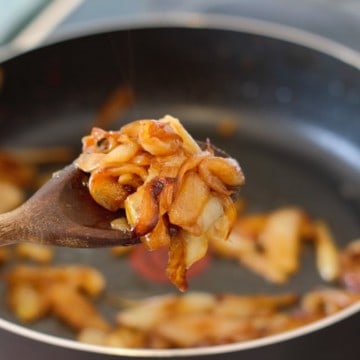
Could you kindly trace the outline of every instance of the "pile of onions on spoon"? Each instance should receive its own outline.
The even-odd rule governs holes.
[[[166,271],[169,280],[184,292],[187,288],[186,272],[192,264],[204,257],[208,247],[208,241],[212,238],[227,240],[236,218],[236,209],[232,196],[235,190],[244,183],[244,175],[237,161],[229,157],[218,156],[208,140],[204,150],[199,145],[184,128],[178,119],[168,115],[158,120],[138,120],[125,125],[117,131],[106,131],[99,128],[93,128],[91,134],[82,138],[83,150],[75,162],[77,167],[90,174],[87,186],[92,197],[98,204],[111,211],[125,210],[126,218],[120,217],[111,223],[113,228],[118,229],[130,228],[135,236],[140,237],[143,244],[150,250],[155,250],[161,247],[168,246],[169,259]]]

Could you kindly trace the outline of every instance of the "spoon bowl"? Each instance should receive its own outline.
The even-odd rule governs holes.
[[[121,217],[122,213],[109,211],[97,204],[92,198],[86,186],[88,175],[72,164],[59,171],[27,201],[18,208],[10,212],[0,215],[0,246],[23,242],[28,242],[77,248],[90,248],[123,245],[121,246],[133,245],[139,243],[140,239],[134,236],[131,231],[111,229],[110,223],[113,219]]]

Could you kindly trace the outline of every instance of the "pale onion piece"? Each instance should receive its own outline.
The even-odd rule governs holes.
[[[224,214],[219,216],[221,217],[214,221],[213,226],[211,226],[207,232],[208,239],[214,238],[215,240],[222,241],[227,240],[229,237],[233,228],[237,215],[237,211],[235,205],[229,197],[226,196],[221,198],[222,206],[223,206]]]
[[[123,134],[121,130],[121,129],[118,131],[112,131],[108,132],[111,133],[116,140],[116,145],[124,144],[133,143],[137,144],[136,139],[130,138],[127,134]]]
[[[139,176],[135,174],[131,173],[126,173],[128,174],[123,174],[118,177],[118,183],[121,185],[128,185],[133,187],[134,189],[137,188],[142,185],[143,182]]]
[[[199,166],[199,173],[200,177],[204,180],[211,190],[219,194],[225,195],[229,195],[232,193],[231,192],[223,182],[209,170],[207,166],[206,167],[203,161]]]
[[[97,296],[102,293],[106,285],[106,281],[104,276],[101,272],[94,268],[83,266],[78,267],[79,277],[79,288],[89,295],[93,297]]]
[[[80,290],[88,295],[95,297],[99,295],[105,288],[105,279],[103,274],[93,267],[81,265],[63,265],[65,266],[42,267],[38,268],[34,267],[18,267],[16,271],[13,272],[13,279],[20,281],[28,281],[38,286],[42,286],[50,283],[65,284],[75,289]]]
[[[15,249],[16,256],[23,259],[27,259],[31,260],[40,264],[45,264],[49,263],[53,260],[54,256],[54,249],[51,247],[39,244],[25,243],[21,243],[16,246]]]
[[[186,231],[184,231],[183,239],[185,244],[185,265],[188,270],[195,262],[199,260],[205,256],[208,248],[208,240],[206,235],[196,236],[191,234]]]
[[[137,153],[139,149],[139,145],[133,142],[130,142],[125,144],[121,144],[117,146],[112,150],[108,153],[105,156],[101,161],[101,166],[116,166],[116,165],[125,163],[131,160]]]
[[[89,138],[93,139],[92,138],[97,142],[105,138],[107,138],[109,137],[109,133],[105,130],[99,127],[94,126],[91,131],[91,135],[83,137],[86,138],[84,139]]]
[[[168,349],[173,348],[173,344],[162,337],[161,335],[154,331],[151,335],[147,337],[146,345],[145,347],[153,349]]]
[[[169,244],[171,240],[168,229],[165,222],[163,217],[161,216],[157,224],[153,230],[142,238],[142,242],[146,247],[147,249],[151,250],[155,250],[163,246],[169,245]]]
[[[178,297],[174,311],[177,314],[203,313],[208,313],[216,308],[217,302],[216,296],[206,292],[202,292],[192,291]]]
[[[221,244],[227,240],[231,238],[231,234],[230,230],[231,224],[228,217],[224,214],[217,219],[207,232],[206,235],[207,236],[209,240],[213,240],[215,244],[216,243],[219,243],[221,248]]]
[[[185,163],[187,158],[181,150],[179,152],[170,156],[159,157],[155,159],[152,162],[150,167],[149,172],[152,171],[159,175],[157,176],[166,177],[177,178],[177,182],[181,182],[181,177],[180,173],[182,165]]]
[[[286,282],[289,278],[289,274],[282,269],[277,266],[274,266],[274,263],[270,261],[268,257],[254,250],[255,251],[250,251],[246,253],[243,253],[239,260],[240,260],[240,263],[255,273],[261,276],[270,282],[277,284],[282,284]]]
[[[114,219],[111,223],[111,228],[116,230],[123,231],[130,231],[131,229],[131,228],[128,222],[125,217],[121,217],[121,218]]]
[[[200,169],[206,174],[211,174],[219,179],[220,183],[229,186],[239,186],[245,183],[245,178],[243,173],[239,165],[235,159],[212,156],[213,157],[208,157],[203,160],[200,165]]]
[[[344,252],[355,257],[358,256],[360,256],[360,238],[356,239],[355,239],[348,244],[345,249]],[[360,267],[360,264],[359,265]]]
[[[195,224],[203,209],[203,208],[207,201],[209,196],[209,190],[207,186],[197,173],[191,171],[185,175],[182,183],[177,193],[168,213],[170,222],[181,227],[187,226]]]
[[[185,231],[187,242],[189,245],[189,249],[192,249],[192,255],[187,255],[187,259],[194,259],[194,249],[198,248],[202,244],[201,249],[206,249],[204,242],[205,240],[207,242],[209,237],[214,236],[220,236],[224,241],[227,237],[229,232],[228,225],[229,227],[228,219],[219,219],[224,216],[223,206],[219,198],[212,195],[210,195],[208,200],[204,206],[195,224],[190,226],[182,225]],[[193,249],[190,243],[193,237],[195,243]],[[192,263],[197,260],[187,260],[186,263]],[[204,240],[199,241],[200,238]]]
[[[77,290],[79,290],[93,297],[98,295],[105,289],[105,280],[103,275],[101,272],[94,268],[82,265],[65,265],[67,266],[49,267],[34,267],[26,266],[18,267],[11,272],[10,271],[8,282],[27,282],[39,286],[48,286],[48,284],[65,284]]]
[[[214,224],[224,213],[223,206],[221,201],[218,197],[211,195],[210,195],[200,214],[200,215],[197,220],[197,223],[201,229],[202,233],[206,233]]]
[[[6,275],[7,284],[14,285],[21,283],[27,283],[37,287],[46,287],[50,284],[55,283],[53,284],[65,283],[75,289],[78,289],[92,296],[96,296],[102,292],[105,286],[105,280],[102,274],[96,269],[91,267],[70,265],[54,267],[45,266],[41,267],[36,267],[30,266],[20,265],[10,270]]]
[[[162,118],[158,120],[171,126],[178,135],[182,138],[184,147],[189,153],[193,154],[201,152],[201,150],[198,144],[197,143],[182,125],[179,120],[179,119],[173,117],[169,115],[167,115]]]
[[[255,214],[240,216],[235,223],[234,228],[235,231],[245,236],[248,236],[254,239],[256,239],[263,230],[265,226],[267,221],[268,215],[264,213]]]
[[[161,322],[156,329],[157,334],[174,344],[178,347],[183,348],[193,347],[204,343],[208,343],[209,339],[207,339],[208,333],[212,331],[209,325],[210,314],[195,314],[179,315],[175,314]]]
[[[214,309],[214,314],[230,317],[250,317],[262,315],[268,315],[273,314],[282,308],[292,305],[296,302],[297,298],[294,294],[268,295],[254,295],[250,296],[242,295],[224,294],[220,299]]]
[[[250,270],[266,279],[270,282],[277,284],[281,284],[285,283],[288,279],[289,275],[285,272],[272,264],[267,256],[257,251],[256,245],[252,239],[244,240],[241,244],[238,244],[238,248],[240,248],[238,260],[239,260],[241,264]]]
[[[103,159],[105,158],[106,154],[102,153],[83,153],[79,155],[79,156],[75,161],[75,165],[83,171],[86,172],[91,172],[97,169],[100,165]]]
[[[219,317],[213,314],[195,313],[189,314],[181,314],[170,317],[161,323],[156,329],[156,333],[177,346],[183,348],[201,346],[205,344],[209,344],[213,345],[236,341],[240,337],[242,340],[255,337],[249,326],[249,320],[243,321],[240,319],[235,319],[224,317]]]
[[[189,157],[182,163],[180,169],[178,173],[178,181],[181,182],[183,178],[186,173],[192,170],[197,171],[197,168],[204,159],[210,156],[212,156],[209,152],[205,151],[202,151],[202,152]]]
[[[121,136],[118,138],[122,139],[123,136],[125,136],[132,141],[137,141],[140,129],[144,121],[152,121],[148,119],[149,120],[139,120],[133,121],[124,125],[120,128],[119,135]]]
[[[332,314],[360,300],[360,294],[352,293],[346,290],[329,288],[327,289],[316,290],[306,294],[302,297],[301,306],[303,310],[312,314],[323,316]]]
[[[294,317],[293,315],[285,313],[276,313],[274,314],[261,316],[257,316],[251,319],[252,324],[254,328],[261,330],[261,336],[267,336],[275,334],[296,328],[306,324],[309,322],[309,318]]]
[[[300,235],[301,225],[303,218],[303,212],[299,209],[290,207],[277,210],[269,214],[269,216],[265,226],[259,237],[260,242],[264,249],[266,255],[273,267],[277,267],[286,273],[290,274],[296,271],[299,266],[300,242]]]
[[[78,266],[70,265],[54,267],[44,266],[43,267],[33,266],[18,265],[6,273],[6,280],[9,285],[15,285],[21,283],[27,283],[39,287],[47,286],[52,283],[64,283],[76,289],[80,289],[91,295],[97,295],[104,289],[105,283],[103,275],[97,270],[91,267],[79,265]]]
[[[95,345],[104,345],[106,344],[106,340],[108,336],[108,332],[106,331],[95,328],[84,328],[78,333],[77,337],[77,341],[84,343]]]
[[[161,156],[170,155],[176,153],[180,148],[182,144],[181,138],[172,127],[162,122],[154,120],[144,120],[146,121],[141,121],[141,125],[139,129],[138,138],[140,144],[142,148],[151,154],[155,156]]]
[[[251,252],[255,251],[255,244],[253,240],[249,238],[237,233],[233,230],[226,241],[223,240],[223,235],[218,235],[212,231],[209,234],[209,244],[211,248],[216,254],[220,256],[227,257],[235,259],[240,259],[243,253]]]
[[[10,287],[8,294],[8,303],[11,309],[14,313],[21,321],[26,322],[32,322],[38,320],[45,315],[49,310],[49,302],[46,296],[39,290],[35,287],[31,285],[24,283],[20,283]]]
[[[117,166],[115,167],[104,168],[106,169],[102,170],[110,176],[115,176],[119,177],[122,175],[129,174],[133,174],[139,176],[143,181],[148,180],[148,173],[146,169],[144,167],[129,163],[128,163]]]
[[[261,330],[256,329],[252,323],[251,319],[241,319],[237,318],[212,316],[210,324],[208,326],[210,331],[209,337],[211,342],[211,339],[214,344],[223,344],[224,342],[231,343],[257,338],[261,335]]]
[[[111,328],[107,322],[98,311],[95,306],[88,299],[75,289],[73,287],[66,284],[53,284],[49,290],[49,295],[53,314],[70,326],[72,328],[77,331],[87,328],[93,328],[105,331],[107,331]]]
[[[199,176],[199,165],[203,159],[213,157],[215,151],[209,143],[204,152],[177,119],[167,116],[159,120],[141,120],[125,125],[118,131],[109,132],[93,129],[91,136],[84,138],[83,151],[103,152],[107,153],[99,169],[91,174],[89,184],[90,192],[99,204],[110,210],[115,210],[124,207],[131,229],[135,235],[141,237],[144,244],[151,250],[172,242],[169,235],[175,238],[182,237],[186,230],[194,237],[205,236],[194,244],[194,251],[190,251],[187,260],[185,253],[186,240],[183,245],[178,242],[175,246],[170,246],[168,270],[168,277],[182,289],[186,289],[186,266],[199,259],[207,247],[205,240],[212,225],[216,223],[221,228],[216,228],[217,236],[221,233],[225,239],[230,232],[237,211],[230,197],[232,189],[227,189],[226,185],[232,186],[239,182],[238,176],[241,171],[236,161],[229,162],[222,158],[215,157],[215,161],[208,165],[215,171],[208,173],[220,184],[220,178],[226,179],[226,184],[222,186],[218,199],[207,202],[212,190],[216,190],[216,186],[210,189],[206,181]],[[131,148],[133,142],[139,147],[137,151]],[[166,220],[166,230],[163,222],[159,223],[159,219]],[[115,194],[114,199],[109,198],[112,190]],[[153,230],[156,234],[150,234]],[[179,267],[175,268],[176,263]]]
[[[153,157],[149,154],[144,152],[136,155],[130,160],[131,163],[140,166],[149,166],[151,163],[153,159]]]
[[[128,197],[129,193],[128,188],[118,183],[116,176],[111,175],[108,171],[99,169],[91,173],[89,180],[89,191],[92,197],[98,204],[107,209],[111,211],[115,211],[123,207],[125,199]]]
[[[195,224],[191,225],[183,225],[182,228],[189,233],[195,237],[203,236],[203,235],[207,238],[214,236],[220,237],[222,240],[226,240],[230,234],[231,222],[229,217],[224,212],[224,206],[219,198],[210,194],[209,198],[199,216]]]
[[[109,333],[106,337],[104,346],[131,348],[142,348],[146,347],[146,337],[144,332],[138,330],[125,327],[119,327]]]
[[[21,265],[17,265],[19,266],[14,267],[8,271],[5,275],[5,279],[8,285],[12,286],[23,283],[28,283],[32,285],[38,285],[44,282],[43,276],[46,276],[46,280],[52,280],[50,274],[46,271],[49,268],[45,267],[43,268]],[[47,269],[45,270],[45,271],[42,269]]]
[[[174,305],[176,301],[176,295],[166,295],[162,296],[149,298],[143,301],[138,305],[122,311],[117,315],[116,319],[118,324],[134,329],[145,331],[150,331],[165,318],[172,313]]]
[[[267,256],[257,251],[256,244],[253,239],[240,234],[233,230],[230,235],[227,241],[223,241],[222,237],[212,236],[210,243],[212,250],[216,252],[218,255],[236,259],[244,266],[255,273],[274,283],[280,284],[285,282],[288,278],[287,273],[272,264],[269,260]]]
[[[25,196],[24,192],[21,188],[16,185],[6,181],[1,181],[0,179],[0,213],[8,212],[8,211],[12,210],[23,203],[25,200]]]
[[[144,196],[144,190],[145,192],[144,186],[142,186],[137,189],[137,191],[127,197],[124,202],[124,206],[126,214],[126,217],[130,225],[133,227],[138,223],[140,214],[141,212],[142,200]]]
[[[146,182],[148,182],[154,179],[155,178],[160,176],[160,167],[156,166],[154,166],[154,162],[152,162],[152,163],[147,170],[147,175]]]
[[[334,281],[339,277],[340,273],[340,267],[338,250],[337,250],[334,239],[329,228],[323,221],[318,221],[314,223],[316,238],[315,237],[316,258],[316,262],[319,273],[323,280],[328,281]]]

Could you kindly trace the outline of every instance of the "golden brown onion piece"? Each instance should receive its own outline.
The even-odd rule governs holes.
[[[215,236],[224,240],[228,237],[236,217],[236,209],[231,197],[234,188],[244,184],[244,176],[239,165],[234,159],[215,156],[210,143],[203,151],[177,119],[168,115],[159,120],[140,120],[127,124],[117,131],[105,131],[95,127],[90,135],[83,137],[83,152],[74,163],[82,170],[90,174],[88,185],[90,193],[96,202],[110,211],[125,210],[127,220],[134,234],[140,237],[148,250],[154,250],[162,246],[169,246],[169,258],[167,272],[169,279],[181,290],[187,290],[186,272],[189,267],[205,255],[207,248],[208,240]]]

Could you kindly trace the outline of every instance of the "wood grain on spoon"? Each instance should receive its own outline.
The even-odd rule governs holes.
[[[112,212],[103,208],[92,199],[86,186],[84,186],[89,176],[71,164],[57,173],[25,203],[13,211],[0,215],[0,246],[23,242],[29,242],[77,248],[87,248],[123,245],[124,246],[136,244],[141,241],[130,231],[111,230],[111,221],[120,216],[119,212]]]

